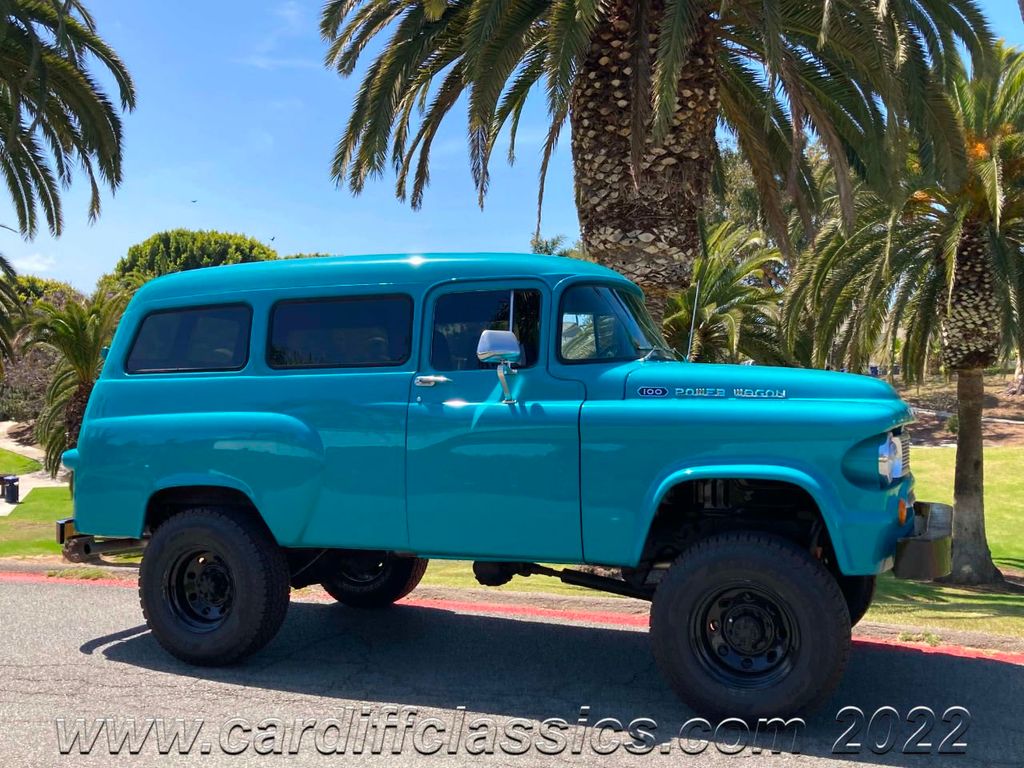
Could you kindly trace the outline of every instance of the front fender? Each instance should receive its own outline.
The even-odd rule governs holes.
[[[803,469],[782,465],[746,464],[713,465],[689,466],[672,470],[653,483],[643,503],[643,512],[637,519],[638,528],[635,534],[632,561],[637,564],[641,559],[648,532],[660,504],[671,489],[683,482],[707,479],[744,479],[778,481],[795,485],[808,493],[819,508],[826,527],[833,542],[840,541],[840,522],[835,511],[841,508],[835,490]],[[837,558],[840,568],[845,570],[847,554],[843,548],[837,546]]]
[[[80,531],[96,535],[138,537],[143,531],[146,507],[153,494],[169,488],[200,485],[230,488],[246,494],[254,503],[278,542],[287,546],[298,542],[319,494],[324,470],[324,450],[319,435],[298,419],[283,414],[234,412],[143,415],[89,420],[79,442],[76,463],[76,521]]]

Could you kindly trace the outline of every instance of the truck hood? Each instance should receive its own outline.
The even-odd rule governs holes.
[[[626,376],[624,397],[628,399],[643,398],[685,399],[788,400],[875,401],[905,410],[907,421],[913,417],[910,408],[900,400],[894,389],[884,381],[867,376],[826,371],[790,368],[651,361],[637,364]]]

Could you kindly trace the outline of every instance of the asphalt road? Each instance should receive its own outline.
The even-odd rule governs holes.
[[[144,628],[134,589],[81,583],[0,582],[0,766],[110,765],[266,765],[285,760],[294,766],[362,763],[391,766],[534,765],[752,765],[838,764],[1024,766],[1024,665],[923,653],[909,649],[856,645],[843,685],[830,704],[795,736],[799,754],[754,752],[755,743],[735,755],[722,754],[739,737],[727,728],[698,755],[686,754],[676,735],[681,725],[696,716],[677,702],[653,665],[646,632],[639,628],[603,626],[576,620],[484,614],[407,605],[372,614],[316,602],[293,602],[283,631],[265,651],[233,669],[198,670],[169,658]],[[189,755],[159,755],[153,730],[138,755],[111,756],[104,730],[90,753],[60,754],[58,719],[63,718],[66,737],[77,719],[110,718],[123,729],[125,718],[164,718],[165,733],[180,718],[193,730],[203,722]],[[892,706],[900,716],[892,732],[892,748],[881,756],[870,750],[863,722],[854,754],[833,755],[833,747],[848,725],[833,720],[846,705],[860,707],[868,717],[882,706]],[[575,723],[582,705],[589,705],[589,725],[609,716],[624,724],[647,717],[657,725],[638,724],[652,736],[634,742],[616,729],[564,730],[566,745],[538,736],[540,721],[554,717]],[[964,755],[937,755],[940,743],[954,726],[940,722],[944,711],[957,705],[971,712]],[[904,754],[905,743],[917,728],[905,720],[913,707],[930,707],[939,719],[923,741],[929,754]],[[498,732],[493,755],[469,756],[465,735],[477,717],[487,718]],[[431,716],[438,719],[417,737],[413,726],[394,755],[396,729],[371,729],[365,724],[388,713],[421,725]],[[341,730],[327,719],[356,724],[345,754],[321,755],[317,748],[334,749]],[[365,738],[362,754],[352,754],[362,722],[362,732],[382,735],[383,754],[372,755],[374,736]],[[880,714],[870,732],[875,742],[885,742],[890,716]],[[265,719],[279,718],[286,734],[277,742],[255,738],[275,730]],[[461,718],[464,738],[450,747],[439,729],[451,734]],[[697,725],[685,747],[699,751],[703,726]],[[648,754],[628,753],[625,743],[651,746]],[[530,736],[516,740],[505,738],[506,729]],[[621,745],[609,756],[593,748],[609,748],[614,741]],[[317,725],[302,733],[301,722],[315,718]],[[531,748],[524,754],[508,754],[524,742]],[[278,745],[284,754],[257,754]],[[472,732],[488,735],[486,722]]]

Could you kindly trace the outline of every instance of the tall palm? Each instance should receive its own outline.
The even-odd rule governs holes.
[[[1024,395],[1024,226],[1011,226],[1004,229],[1004,237],[1001,243],[1005,254],[1009,257],[1005,259],[1007,270],[1006,291],[1001,293],[1003,300],[1003,319],[1004,329],[1003,358],[1017,357],[1013,382],[1006,388],[1006,395]]]
[[[869,194],[862,197],[856,226],[849,236],[837,225],[821,233],[817,252],[805,260],[791,286],[789,309],[791,320],[810,312],[818,317],[818,360],[836,348],[845,359],[858,366],[884,330],[892,350],[902,336],[901,362],[910,379],[922,377],[932,343],[939,338],[943,365],[957,376],[959,423],[954,489],[954,580],[965,583],[983,583],[1000,579],[987,546],[984,521],[982,432],[983,370],[998,359],[1003,341],[1004,317],[1014,301],[1010,287],[1022,268],[1020,243],[1024,232],[1024,53],[999,46],[989,67],[977,69],[972,80],[962,65],[953,71],[951,94],[962,124],[970,165],[965,182],[927,176],[911,161],[896,195],[888,199]]]
[[[22,342],[25,347],[41,346],[58,354],[58,363],[47,391],[45,407],[37,424],[37,435],[46,450],[45,466],[54,476],[58,472],[63,451],[76,445],[89,396],[103,364],[103,348],[110,342],[124,306],[123,298],[99,295],[86,302],[72,301],[62,308],[40,301],[34,308],[34,315],[25,327]]]
[[[23,313],[22,304],[18,296],[16,282],[17,276],[12,266],[4,256],[0,253],[0,375],[4,370],[4,362],[11,357],[14,351],[13,340]]]
[[[50,231],[57,236],[62,230],[61,189],[70,183],[75,165],[87,175],[91,190],[89,217],[94,218],[99,215],[101,183],[114,190],[122,180],[122,127],[120,114],[96,76],[111,78],[117,88],[122,109],[134,109],[135,95],[130,75],[114,51],[98,35],[93,17],[79,0],[0,0],[0,173],[8,188],[21,233],[29,238],[37,233],[39,208]],[[95,63],[99,65],[95,74],[89,68]]]
[[[782,345],[775,342],[780,293],[767,286],[767,275],[782,262],[778,250],[766,247],[761,235],[736,224],[720,223],[707,232],[705,253],[695,261],[692,286],[670,297],[664,327],[665,339],[685,358],[699,362],[736,362],[745,357],[761,362],[782,362],[776,352]]]
[[[361,86],[333,159],[333,178],[358,193],[369,178],[383,174],[390,164],[397,175],[396,194],[418,208],[429,178],[429,151],[442,121],[456,106],[467,105],[471,170],[481,202],[488,188],[488,164],[507,127],[511,162],[524,107],[534,86],[542,83],[551,120],[541,157],[541,185],[565,119],[570,119],[577,205],[587,256],[623,272],[644,286],[655,312],[660,314],[667,294],[687,284],[694,260],[700,255],[699,220],[717,151],[716,125],[731,131],[753,170],[773,233],[786,248],[786,222],[781,203],[784,190],[805,202],[816,190],[802,151],[809,132],[821,137],[834,165],[846,213],[852,218],[851,170],[881,186],[888,179],[883,150],[886,124],[909,123],[938,165],[953,169],[964,164],[954,116],[942,88],[949,61],[962,43],[973,55],[983,54],[989,43],[988,27],[974,0],[536,0],[327,0],[320,27],[329,45],[326,62],[348,76],[376,37],[390,35],[363,74]]]

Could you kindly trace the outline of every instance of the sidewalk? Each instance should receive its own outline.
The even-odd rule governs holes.
[[[0,448],[43,463],[46,453],[36,445],[24,445],[10,437],[9,432],[17,422],[0,422]],[[59,479],[53,479],[44,469],[36,472],[19,475],[20,500],[24,500],[32,489],[39,487],[66,487],[67,483]],[[8,504],[0,498],[0,517],[10,515],[15,509],[17,505]]]

